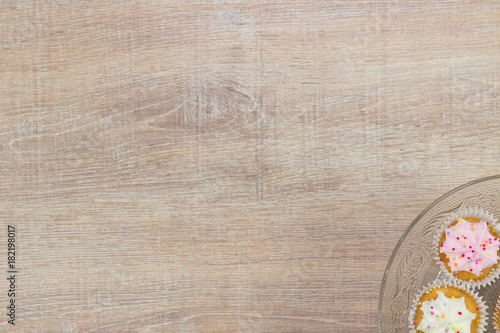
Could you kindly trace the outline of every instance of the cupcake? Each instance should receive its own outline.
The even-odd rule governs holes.
[[[439,281],[426,287],[414,298],[412,310],[410,316],[410,332],[415,333],[484,333],[487,317],[486,312],[487,308],[482,299],[472,288],[452,282],[451,284],[442,284]]]
[[[443,271],[451,277],[474,287],[479,287],[487,285],[497,278],[500,272],[497,268],[500,254],[500,241],[498,240],[496,219],[490,214],[478,208],[471,208],[458,211],[450,216],[436,234],[435,241],[438,253],[436,258],[441,266]]]

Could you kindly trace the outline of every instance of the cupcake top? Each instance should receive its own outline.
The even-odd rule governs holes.
[[[495,265],[499,259],[498,254],[500,243],[497,237],[493,236],[489,231],[490,227],[488,222],[482,221],[471,223],[461,218],[459,218],[457,223],[445,229],[446,238],[440,247],[440,252],[445,254],[449,260],[449,266],[452,272],[470,272],[478,277],[486,268]]]
[[[462,283],[452,282],[443,284],[443,282],[438,280],[423,288],[422,291],[416,294],[412,304],[412,309],[410,312],[410,324],[409,328],[411,333],[484,333],[486,324],[488,319],[487,308],[482,299],[473,288]]]
[[[438,296],[432,300],[423,302],[421,308],[423,315],[422,319],[416,329],[428,333],[471,333],[471,322],[477,315],[468,310],[465,304],[464,297],[457,298],[453,297],[449,298],[445,296],[443,292],[437,291]]]

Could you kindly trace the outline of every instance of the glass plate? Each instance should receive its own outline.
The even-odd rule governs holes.
[[[439,278],[441,273],[440,268],[434,260],[433,235],[448,215],[457,210],[463,208],[477,206],[488,211],[500,220],[500,174],[470,182],[455,189],[438,199],[423,211],[411,224],[400,239],[393,252],[386,269],[380,290],[378,310],[378,324],[380,333],[409,333],[409,316],[412,301],[416,293],[429,283]],[[490,286],[479,289],[479,293],[488,306],[489,322],[486,328],[488,332],[495,333],[492,323],[492,313],[496,300],[500,294],[500,278]]]

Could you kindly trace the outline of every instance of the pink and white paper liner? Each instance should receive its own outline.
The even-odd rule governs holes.
[[[475,207],[462,209],[451,214],[437,231],[434,237],[433,246],[436,252],[435,259],[440,267],[442,272],[451,280],[459,283],[463,283],[474,288],[478,288],[489,285],[500,276],[500,269],[498,266],[492,269],[489,274],[480,280],[465,280],[458,278],[456,278],[453,272],[449,272],[446,266],[439,256],[439,246],[440,240],[446,229],[454,222],[460,218],[473,217],[489,223],[489,226],[493,229],[496,234],[500,236],[500,227],[497,223],[497,219],[490,213],[482,209]]]
[[[452,281],[447,283],[437,280],[436,282],[430,283],[421,290],[414,298],[412,303],[412,307],[409,318],[410,322],[409,329],[410,327],[410,333],[417,333],[414,323],[414,318],[416,314],[417,306],[421,304],[420,299],[424,293],[428,293],[434,289],[442,287],[453,287],[465,291],[468,295],[472,297],[477,307],[479,320],[477,323],[477,328],[476,333],[484,333],[487,322],[487,310],[488,308],[482,300],[482,299],[472,287]]]

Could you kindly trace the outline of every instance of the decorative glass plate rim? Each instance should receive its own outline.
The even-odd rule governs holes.
[[[382,333],[382,306],[383,296],[389,272],[394,259],[403,242],[408,234],[421,219],[425,214],[440,202],[457,192],[467,187],[491,180],[500,178],[500,174],[496,175],[490,176],[474,180],[470,182],[464,184],[448,192],[437,199],[424,209],[412,222],[404,232],[398,241],[392,253],[385,270],[380,289],[378,303],[378,332]]]

